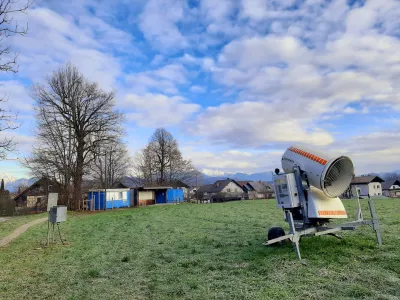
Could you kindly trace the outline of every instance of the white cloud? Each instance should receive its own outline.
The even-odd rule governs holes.
[[[241,155],[244,153],[240,151],[219,150],[213,149],[205,150],[198,148],[183,146],[181,149],[184,157],[192,160],[195,166],[205,174],[212,176],[215,175],[222,175],[225,173],[235,173],[239,172],[248,173],[273,171],[276,167],[281,167],[280,162],[284,149],[278,151],[274,150],[266,151],[245,151],[246,155]]]
[[[274,18],[274,19],[295,17],[302,14],[299,10],[286,10],[290,7],[297,1],[293,0],[265,1],[266,0],[251,0],[253,1],[241,0],[241,18],[249,18],[253,21],[261,21],[268,18]]]
[[[76,24],[71,16],[63,16],[45,8],[39,7],[29,11],[29,14],[18,19],[19,23],[29,23],[29,33],[25,36],[16,35],[10,38],[13,47],[20,52],[19,61],[19,76],[27,77],[32,80],[38,81],[64,63],[70,61],[78,66],[82,73],[91,80],[99,82],[102,88],[109,90],[115,87],[117,78],[121,73],[121,67],[119,62],[113,55],[106,52],[110,47],[122,44],[121,49],[131,49],[129,35],[108,25],[102,21],[94,18],[87,18],[81,17],[82,24]]]
[[[133,108],[134,112],[127,113],[128,119],[135,122],[139,125],[145,127],[157,127],[172,126],[180,124],[184,121],[191,115],[200,109],[199,105],[187,102],[184,98],[177,96],[168,97],[168,96],[160,94],[147,94],[143,95],[127,94],[124,98],[121,104],[128,110]]]
[[[372,172],[382,172],[396,170],[400,169],[400,162],[398,158],[400,154],[400,129],[399,124],[395,125],[389,129],[378,131],[368,132],[368,130],[363,134],[358,135],[345,140],[339,141],[335,144],[333,149],[345,155],[347,155],[352,159],[355,166],[356,174],[362,174]]]
[[[180,31],[177,25],[178,22],[184,18],[184,2],[175,0],[171,1],[155,0],[149,0],[147,3],[139,19],[139,26],[145,37],[154,47],[163,52],[174,52],[180,49],[188,47],[188,43]]]
[[[191,87],[190,90],[191,92],[198,93],[205,93],[206,91],[206,89],[204,87],[195,85]]]
[[[183,56],[178,59],[181,62],[185,64],[195,64],[199,63],[199,58],[193,56],[187,53],[186,52]]]
[[[192,125],[190,131],[195,134],[205,137],[216,142],[233,145],[236,147],[242,147],[251,146],[258,147],[270,143],[285,143],[306,141],[311,144],[320,145],[326,145],[332,143],[333,139],[331,135],[315,126],[311,119],[306,115],[302,117],[296,114],[295,110],[286,110],[285,107],[259,102],[243,102],[234,104],[223,104],[218,107],[211,107],[205,110]]]
[[[12,138],[13,142],[16,144],[15,149],[16,150],[11,153],[10,152],[10,157],[18,157],[22,154],[23,155],[31,152],[34,145],[36,141],[36,138],[30,135],[28,135],[24,133],[18,132],[18,130],[8,130],[6,131],[0,131],[0,140],[3,140],[5,138]]]
[[[10,110],[14,112],[21,112],[25,113],[33,111],[33,101],[30,97],[27,88],[19,82],[14,80],[8,81],[0,81],[0,98],[7,99],[7,102],[2,102],[1,104],[4,109]]]
[[[155,55],[151,63],[151,65],[158,65],[166,58],[162,55],[158,54],[156,55]]]
[[[260,37],[248,38],[234,41],[225,46],[217,61],[223,66],[233,65],[241,69],[253,68],[267,64],[286,63],[305,63],[309,58],[309,54],[307,50],[296,38],[289,36],[274,36],[270,35],[265,37]]]
[[[141,94],[149,92],[156,91],[169,94],[179,94],[178,86],[188,83],[187,76],[187,71],[182,65],[178,64],[169,64],[154,70],[141,72],[134,74],[130,74],[125,76],[125,80],[129,83],[130,89],[135,91],[135,93]]]

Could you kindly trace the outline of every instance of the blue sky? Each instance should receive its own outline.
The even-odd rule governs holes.
[[[126,114],[126,142],[132,155],[145,145],[155,127],[164,126],[178,138],[184,156],[191,159],[198,168],[209,174],[228,172],[256,172],[269,171],[280,166],[280,156],[288,145],[303,143],[322,149],[349,155],[354,161],[357,173],[390,171],[400,169],[400,140],[399,131],[400,89],[398,80],[400,73],[400,2],[392,0],[383,1],[261,0],[248,1],[208,0],[197,1],[149,0],[117,0],[113,1],[83,0],[60,1],[41,0],[25,15],[14,16],[20,24],[29,23],[29,32],[25,37],[16,36],[9,39],[10,44],[19,54],[19,72],[15,74],[0,74],[0,92],[9,95],[8,108],[18,112],[22,125],[18,130],[0,135],[13,135],[18,145],[18,152],[9,157],[22,157],[28,154],[35,142],[33,102],[29,95],[30,84],[43,81],[46,76],[66,62],[73,62],[90,79],[97,82],[106,90],[116,89],[116,107]],[[0,163],[0,172],[19,177],[29,175],[14,160]]]

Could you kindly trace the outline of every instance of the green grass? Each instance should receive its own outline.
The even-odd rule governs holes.
[[[10,234],[16,229],[24,224],[37,219],[42,218],[47,216],[47,213],[42,213],[38,214],[35,214],[23,216],[11,217],[6,221],[4,222],[0,222],[0,239],[1,239]]]
[[[262,246],[269,227],[279,225],[287,229],[281,210],[277,209],[273,200],[269,200],[266,205],[263,200],[200,205],[184,204],[173,206],[157,206],[106,212],[88,215],[70,215],[68,221],[62,225],[62,232],[70,244],[64,247],[59,243],[46,249],[36,250],[46,235],[46,224],[41,224],[25,233],[5,249],[0,249],[0,299],[400,299],[400,200],[376,200],[375,204],[380,217],[384,244],[381,248],[376,245],[375,235],[369,227],[362,227],[353,232],[344,232],[342,240],[327,236],[301,239],[301,248],[304,262],[298,262],[291,246],[271,247]],[[345,201],[349,214],[354,215],[354,201]]]

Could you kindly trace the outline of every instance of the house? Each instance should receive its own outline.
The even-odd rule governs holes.
[[[179,203],[184,201],[184,193],[183,189],[179,188],[168,187],[162,186],[156,186],[154,187],[142,187],[133,189],[132,200],[132,206],[136,207],[137,206],[143,206],[155,204],[166,204]]]
[[[60,194],[62,190],[61,185],[49,179],[45,178],[41,178],[35,182],[30,186],[22,191],[19,191],[17,195],[13,198],[18,207],[23,207],[34,208],[37,210],[46,210],[47,206],[47,198],[49,193],[56,193]]]
[[[351,184],[352,186],[356,186],[359,194],[361,196],[378,196],[382,195],[382,182],[384,182],[384,180],[377,176],[360,176],[352,179]]]
[[[246,188],[248,191],[248,195],[249,199],[265,199],[272,198],[274,193],[272,187],[269,183],[260,181],[256,182],[249,182],[246,184]]]
[[[391,179],[382,183],[382,189],[383,195],[389,197],[400,198],[400,180],[396,179]]]
[[[200,187],[198,191],[204,195],[203,198],[209,198],[213,202],[220,202],[225,201],[243,199],[245,192],[241,185],[234,180],[229,178],[225,180],[217,180],[214,184],[210,184]]]

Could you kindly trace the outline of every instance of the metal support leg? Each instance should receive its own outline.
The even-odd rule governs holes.
[[[50,240],[50,219],[48,219],[48,223],[47,236],[47,248],[49,246]]]
[[[380,245],[382,245],[382,241],[381,238],[379,221],[377,216],[373,201],[370,197],[368,203],[371,215],[372,221],[372,227],[376,234],[378,243]]]
[[[293,246],[296,252],[296,254],[299,260],[301,260],[301,257],[299,245],[299,235],[297,234],[296,233],[295,225],[293,219],[292,213],[290,211],[286,211],[286,218],[289,224],[290,232],[293,236],[291,239],[292,241]]]
[[[52,224],[53,229],[52,236],[52,243],[54,244],[55,243],[54,238],[54,233],[55,227],[54,229],[55,224],[53,222]]]

